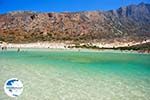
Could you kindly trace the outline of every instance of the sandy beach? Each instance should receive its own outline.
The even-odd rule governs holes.
[[[0,43],[0,47],[15,48],[43,48],[58,49],[70,49],[70,47],[73,47],[77,45],[75,43],[55,42],[44,42],[28,43],[21,44],[17,43],[8,43],[2,42],[4,43]],[[122,43],[124,42],[120,43],[122,42],[105,43],[96,42],[94,43],[83,43],[77,44],[81,46],[86,45],[91,46],[95,46],[99,48],[112,48],[116,47],[114,48],[121,47],[131,46],[135,45],[142,44],[150,42],[150,40],[145,40],[147,41],[137,42],[130,42]]]
[[[65,49],[67,45],[68,44],[62,43],[57,43],[43,42],[38,42],[36,43],[31,43],[19,44],[13,43],[9,43],[5,44],[7,43],[3,44],[0,44],[1,47],[14,48],[53,48],[60,49],[58,48],[63,49]]]

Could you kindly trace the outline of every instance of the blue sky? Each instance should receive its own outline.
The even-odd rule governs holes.
[[[116,9],[120,7],[121,6],[125,6],[131,4],[137,4],[141,2],[150,3],[150,0],[0,0],[0,13],[5,13],[7,12],[21,10],[43,12],[62,12],[67,11],[71,12],[80,11],[86,11],[101,10],[105,10]]]

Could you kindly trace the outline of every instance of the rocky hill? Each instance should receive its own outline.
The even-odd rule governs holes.
[[[21,43],[22,42],[26,42],[47,41],[79,41],[83,42],[90,41],[102,41],[111,42],[116,40],[119,41],[139,41],[145,39],[150,39],[150,4],[141,3],[137,5],[130,5],[125,7],[121,7],[117,10],[103,11],[82,12],[78,12],[50,13],[44,13],[26,12],[28,11],[20,12],[12,12],[5,14],[1,14],[0,17],[0,41],[13,42]]]

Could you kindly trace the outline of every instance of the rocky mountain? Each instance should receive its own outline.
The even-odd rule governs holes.
[[[47,41],[80,41],[84,42],[88,41],[102,41],[111,42],[116,40],[119,41],[137,41],[145,39],[150,39],[150,4],[141,3],[137,5],[130,5],[125,7],[121,7],[117,10],[103,11],[81,12],[74,12],[52,13],[39,13],[23,11],[17,12],[12,12],[5,14],[1,14],[0,17],[0,41],[15,42],[26,42]]]

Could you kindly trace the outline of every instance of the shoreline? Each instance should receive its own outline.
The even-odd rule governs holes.
[[[83,45],[91,46],[95,46],[99,48],[114,48],[121,47],[132,46],[141,44],[148,43],[150,42],[150,38],[149,40],[147,40],[139,42],[133,42],[135,41],[131,42],[125,42],[127,43],[123,42],[118,42],[118,41],[110,43],[100,42],[93,42],[87,43],[89,42],[85,43],[77,43],[67,42],[69,43],[65,42],[42,42],[26,43],[8,43],[4,42],[0,43],[0,47],[15,48],[67,48],[73,46],[71,47],[76,46],[85,46]]]
[[[75,51],[86,50],[103,51],[113,51],[111,50],[115,51],[126,52],[131,52],[131,53],[135,52],[145,54],[150,54],[149,50],[140,50],[124,49],[118,49],[121,48],[128,48],[130,44],[130,46],[132,46],[141,45],[146,43],[150,43],[150,40],[146,40],[148,41],[139,42],[133,43],[135,42],[121,43],[117,42],[108,44],[98,43],[80,43],[80,44],[60,42],[44,42],[28,43],[21,44],[13,43],[1,43],[0,46],[2,48],[4,47],[6,49],[43,49],[60,50],[71,50]]]
[[[56,49],[52,48],[54,49],[50,48],[21,48],[19,52],[22,52],[35,51],[50,52],[56,51],[57,52],[67,51],[66,52],[68,51],[73,52],[90,52],[105,53],[120,53],[127,54],[125,53],[130,54],[150,54],[150,53],[143,52],[139,52],[134,50],[121,50],[107,49],[100,50],[96,49],[92,49],[82,48],[77,48],[63,49],[58,49],[54,48]],[[13,51],[18,52],[17,48],[9,48],[5,51],[0,50],[0,52],[2,52]]]

